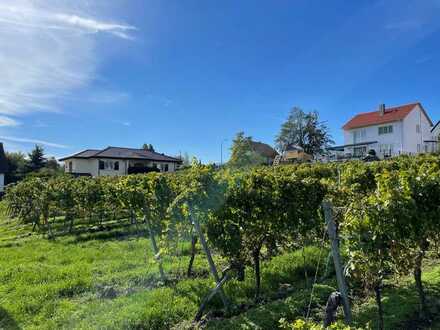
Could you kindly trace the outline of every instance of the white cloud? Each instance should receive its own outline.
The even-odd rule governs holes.
[[[10,126],[11,127],[17,126],[21,124],[21,123],[12,118],[4,116],[0,116],[0,127]]]
[[[18,116],[37,111],[54,112],[59,108],[59,100],[71,98],[76,89],[88,86],[95,77],[99,63],[98,34],[107,34],[119,39],[133,39],[131,34],[136,28],[132,26],[98,18],[93,11],[90,2],[85,0],[0,0],[0,7],[0,114]]]
[[[60,144],[50,142],[42,140],[26,138],[22,138],[10,136],[0,136],[0,140],[12,141],[13,142],[24,143],[41,145],[50,147],[59,148],[68,148],[68,146]]]

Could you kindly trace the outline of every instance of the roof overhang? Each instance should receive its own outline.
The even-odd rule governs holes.
[[[438,121],[437,122],[431,129],[431,133],[432,132],[439,126],[440,122],[440,120]]]

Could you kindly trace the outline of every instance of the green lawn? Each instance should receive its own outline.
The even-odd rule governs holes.
[[[194,267],[197,278],[187,279],[185,275],[189,256],[189,243],[183,243],[164,257],[165,272],[172,281],[165,286],[161,286],[157,265],[154,259],[146,233],[127,224],[123,226],[110,222],[106,223],[103,230],[58,237],[51,241],[37,234],[29,234],[30,228],[2,218],[0,228],[0,328],[52,329],[65,328],[90,329],[125,328],[165,329],[186,320],[192,320],[202,299],[214,285],[208,271],[208,266],[203,254],[197,254]],[[270,262],[263,263],[262,292],[269,299],[275,299],[281,283],[290,283],[299,290],[304,288],[304,263],[301,251],[277,257]],[[253,282],[252,271],[248,270],[245,282],[230,281],[224,289],[235,305],[251,303],[253,296]],[[306,248],[308,272],[312,274],[319,255],[318,248]],[[220,301],[214,299],[209,309],[221,309]],[[216,262],[220,270],[224,265],[224,261],[215,255]],[[77,231],[82,231],[78,222]]]
[[[164,261],[166,273],[172,281],[165,286],[160,284],[157,265],[154,260],[146,234],[132,226],[108,222],[101,228],[91,232],[85,231],[77,235],[66,235],[50,241],[37,234],[29,235],[29,228],[9,221],[2,217],[0,228],[0,329],[134,329],[182,329],[188,326],[195,314],[202,299],[214,285],[209,275],[206,261],[202,254],[197,255],[195,265],[196,279],[185,278],[186,267],[189,259],[189,244],[183,243],[166,255]],[[309,273],[309,284],[320,255],[318,248],[309,247],[305,250],[307,258],[305,265],[301,251],[284,254],[264,263],[262,269],[262,291],[267,303],[257,306],[252,306],[253,288],[252,270],[248,269],[245,282],[229,281],[225,288],[226,294],[238,308],[230,318],[212,318],[205,326],[209,329],[276,329],[281,316],[291,321],[306,314],[310,298],[310,290],[304,279],[304,268]],[[384,293],[386,329],[410,329],[413,324],[406,321],[417,318],[417,296],[409,279],[398,286],[388,287]],[[322,319],[323,307],[330,292],[334,290],[335,282],[332,274],[315,286],[310,315],[318,321]],[[440,301],[440,267],[433,263],[428,266],[424,277],[432,303],[433,313],[439,315],[440,309],[435,300]],[[373,327],[376,310],[373,299],[356,302],[353,309],[356,324],[362,326],[370,320]],[[221,309],[220,301],[214,298],[209,310]],[[215,255],[216,262],[221,269],[225,262]],[[77,230],[82,230],[79,222]],[[327,251],[322,254],[325,260]]]

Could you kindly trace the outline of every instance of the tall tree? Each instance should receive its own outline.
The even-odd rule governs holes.
[[[323,151],[328,145],[333,143],[328,128],[325,123],[319,121],[319,116],[318,112],[314,111],[307,113],[298,107],[294,107],[290,112],[286,121],[282,124],[280,132],[277,136],[275,142],[278,149],[282,152],[290,145],[294,145],[302,147],[307,154],[316,155]]]
[[[47,159],[45,166],[47,168],[54,171],[59,171],[61,167],[57,160],[56,161],[55,157],[51,157]]]
[[[32,171],[36,171],[44,167],[46,163],[46,159],[44,156],[44,150],[42,146],[36,145],[35,144],[35,148],[28,155],[29,159],[28,168]]]
[[[265,158],[254,150],[252,146],[252,137],[244,135],[244,132],[239,132],[234,139],[231,149],[231,157],[228,163],[228,165],[235,167],[242,167],[247,166],[260,165],[265,163]]]
[[[23,178],[27,170],[27,162],[25,154],[21,152],[6,152],[6,158],[8,162],[8,171],[5,176],[6,184],[17,182]]]
[[[153,152],[155,152],[155,150],[152,144],[150,144],[144,143],[142,147],[142,149]]]
[[[191,158],[187,152],[186,151],[183,155],[182,160],[183,166],[190,166],[191,164]]]

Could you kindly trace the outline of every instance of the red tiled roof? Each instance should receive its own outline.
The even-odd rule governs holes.
[[[352,129],[362,127],[398,121],[403,119],[413,110],[415,106],[419,105],[424,113],[425,112],[423,108],[420,103],[410,103],[412,104],[403,105],[395,107],[390,108],[386,108],[384,115],[380,115],[378,110],[371,112],[361,113],[355,116],[346,123],[343,127],[344,130]],[[430,120],[426,113],[425,114],[429,121]]]

